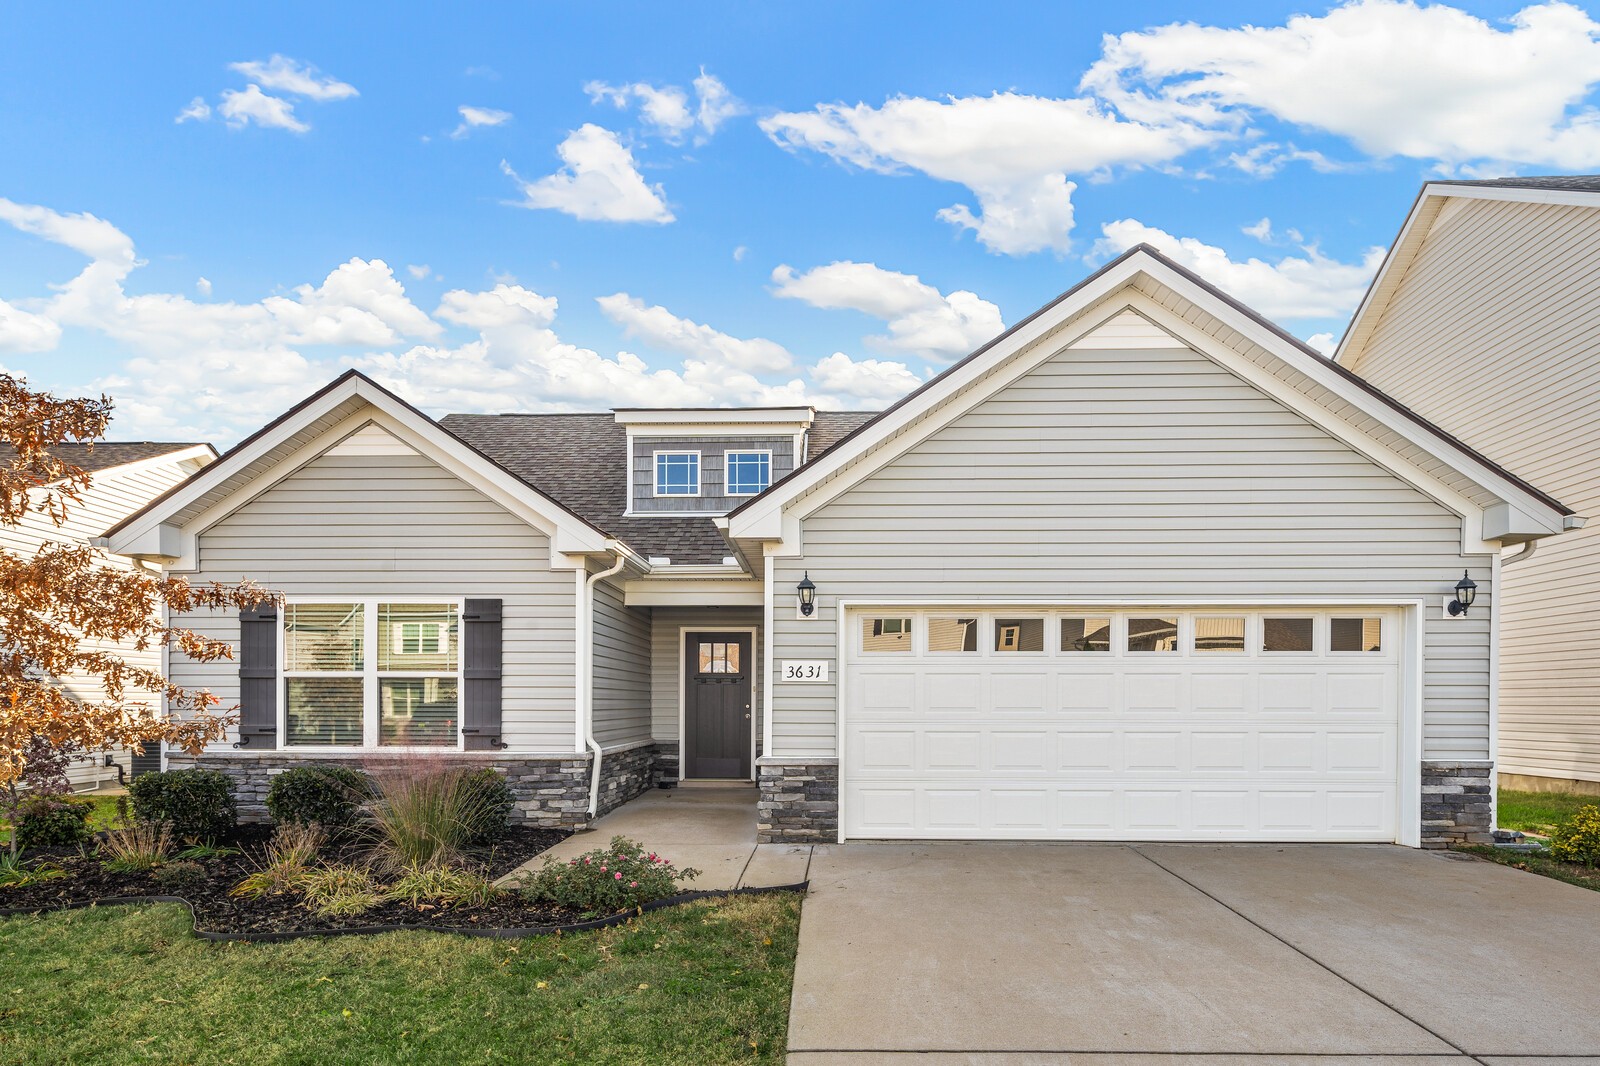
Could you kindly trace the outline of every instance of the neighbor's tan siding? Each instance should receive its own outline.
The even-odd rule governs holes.
[[[503,600],[503,738],[513,751],[573,751],[575,746],[574,660],[575,580],[571,571],[551,571],[548,538],[427,458],[411,453],[403,455],[326,454],[309,462],[199,535],[199,578],[232,581],[247,577],[290,596],[393,598],[414,601],[436,598],[497,597]],[[171,671],[179,684],[211,688],[228,706],[238,700],[237,662],[197,664],[174,654]],[[207,631],[237,641],[237,619],[229,616],[207,622]]]
[[[1508,564],[1503,573],[1498,769],[1506,773],[1600,781],[1600,627],[1591,624],[1600,591],[1600,210],[1581,207],[1456,199],[1434,225],[1363,347],[1346,364],[1382,389],[1594,522],[1587,528],[1544,541],[1530,560]]]
[[[1059,353],[804,519],[802,558],[774,560],[776,658],[837,659],[836,601],[942,596],[952,600],[1213,597],[1220,602],[1263,596],[1303,596],[1308,603],[1335,597],[1438,597],[1470,566],[1485,605],[1492,596],[1486,559],[1462,557],[1460,518],[1209,360],[1148,325],[1151,347],[1071,350]],[[1488,753],[1488,611],[1476,611],[1466,620],[1424,619],[1424,758],[1484,759]],[[835,684],[776,686],[774,755],[834,755]],[[795,619],[792,589],[807,569],[819,588],[816,620]]]

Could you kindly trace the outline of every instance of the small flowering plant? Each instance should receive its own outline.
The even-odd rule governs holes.
[[[636,908],[646,903],[675,895],[682,891],[681,884],[695,878],[700,871],[687,868],[679,869],[668,860],[619,835],[613,838],[608,847],[594,850],[569,860],[547,859],[539,870],[521,881],[521,892],[530,902],[550,904],[576,911],[586,917],[604,916]]]

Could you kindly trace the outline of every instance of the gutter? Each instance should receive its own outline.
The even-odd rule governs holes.
[[[603,752],[594,735],[593,716],[593,643],[594,639],[593,612],[594,587],[597,582],[620,572],[627,566],[628,556],[619,544],[613,548],[615,561],[609,569],[589,575],[583,587],[583,593],[579,606],[581,637],[578,648],[581,664],[579,675],[582,685],[579,700],[585,745],[592,754],[591,776],[587,812],[591,818],[596,814]]]

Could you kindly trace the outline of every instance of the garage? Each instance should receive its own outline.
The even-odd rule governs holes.
[[[1398,831],[1402,646],[1400,612],[1381,608],[1053,608],[985,607],[854,609],[845,618],[840,825],[845,838],[1232,841],[1394,841]]]

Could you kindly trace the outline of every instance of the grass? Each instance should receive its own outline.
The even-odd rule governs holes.
[[[94,805],[89,822],[90,829],[95,832],[112,828],[117,818],[116,795],[96,795],[92,797]],[[9,847],[11,839],[11,822],[0,815],[0,846]]]
[[[283,944],[212,944],[192,938],[187,912],[173,905],[104,908],[0,920],[0,1063],[238,1063],[242,1064],[519,1063],[684,1064],[783,1061],[800,907],[799,897],[786,893],[706,901],[649,913],[623,926],[564,936],[501,941],[420,932],[304,940]]]
[[[1587,805],[1600,805],[1600,796],[1561,792],[1533,792],[1502,789],[1499,794],[1498,807],[1498,824],[1500,828],[1512,829],[1547,837],[1554,826],[1570,818],[1577,808]]]

